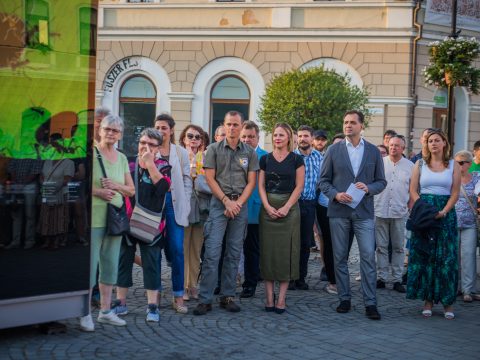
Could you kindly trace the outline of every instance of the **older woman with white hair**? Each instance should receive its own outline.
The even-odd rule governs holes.
[[[480,172],[474,172],[470,173],[468,170],[472,163],[473,157],[469,151],[463,150],[455,153],[455,161],[459,164],[461,172],[461,187],[458,201],[455,206],[457,216],[460,259],[460,284],[464,302],[471,302],[474,300],[480,300],[480,294],[476,294],[476,258],[477,236],[478,229],[477,226],[477,193],[475,189],[479,183],[480,177]]]
[[[119,326],[125,326],[126,322],[118,317],[111,309],[112,290],[117,281],[120,249],[121,245],[121,236],[112,236],[107,234],[107,204],[110,203],[117,207],[122,207],[125,197],[132,197],[135,193],[134,184],[130,172],[126,156],[116,149],[115,145],[121,138],[124,127],[123,119],[115,115],[108,115],[100,122],[99,133],[100,141],[95,145],[94,154],[92,184],[91,255],[90,283],[93,287],[98,266],[99,272],[99,283],[101,307],[98,317],[98,322]],[[79,319],[81,328],[86,331],[94,331],[94,325],[90,314]],[[106,177],[101,168],[100,161],[102,161],[105,168]]]

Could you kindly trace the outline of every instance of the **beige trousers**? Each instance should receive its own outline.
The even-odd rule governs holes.
[[[203,224],[194,224],[185,228],[184,233],[184,281],[184,289],[193,288],[197,286],[200,269],[200,255],[204,240],[203,235]]]

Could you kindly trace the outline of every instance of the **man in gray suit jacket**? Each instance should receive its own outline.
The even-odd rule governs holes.
[[[361,135],[364,125],[364,116],[361,112],[353,110],[347,112],[344,116],[343,128],[346,139],[329,147],[324,159],[320,176],[320,189],[329,199],[328,214],[331,231],[338,294],[340,303],[336,310],[340,313],[347,313],[351,307],[351,299],[348,264],[348,246],[350,229],[353,228],[358,244],[360,254],[361,286],[363,294],[367,317],[376,320],[381,318],[376,306],[376,276],[373,196],[383,191],[386,186],[383,161],[379,151],[376,146],[364,140]],[[366,193],[356,207],[352,207],[353,196],[346,192],[352,183],[356,188]]]

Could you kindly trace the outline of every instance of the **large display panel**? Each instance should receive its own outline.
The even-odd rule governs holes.
[[[0,0],[0,284],[0,328],[59,319],[84,314],[88,300],[90,245],[90,182],[91,146],[94,102],[97,0]],[[27,316],[17,314],[21,309]]]

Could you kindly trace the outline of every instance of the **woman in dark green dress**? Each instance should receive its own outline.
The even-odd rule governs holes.
[[[293,132],[288,124],[277,124],[274,128],[272,139],[274,150],[260,159],[259,192],[262,202],[259,225],[260,235],[260,269],[261,275],[265,282],[266,296],[265,311],[274,311],[279,314],[285,311],[285,299],[289,281],[298,279],[299,275],[300,233],[300,214],[298,199],[303,189],[305,173],[305,167],[302,158],[293,152]],[[276,304],[274,294],[274,281],[279,281],[279,294]]]
[[[454,315],[452,306],[455,301],[458,283],[458,252],[457,223],[455,211],[455,204],[458,200],[460,188],[460,172],[459,165],[450,158],[450,146],[444,133],[440,131],[434,131],[428,135],[426,146],[426,156],[415,164],[410,185],[410,195],[412,204],[420,198],[424,201],[435,206],[438,212],[435,218],[442,222],[442,228],[435,232],[433,241],[426,241],[420,233],[412,232],[408,269],[407,292],[407,298],[425,300],[422,314],[425,318],[432,316],[433,304],[441,302],[444,307],[444,315],[446,319],[453,319]]]

